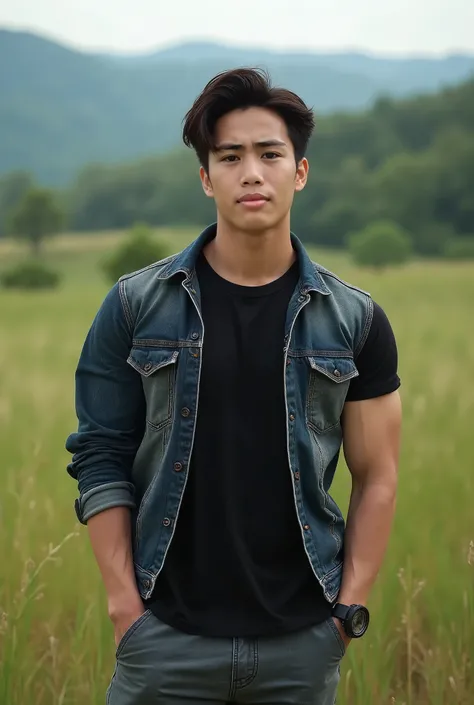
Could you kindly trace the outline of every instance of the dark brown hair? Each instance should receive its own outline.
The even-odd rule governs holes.
[[[273,111],[284,120],[294,149],[297,164],[305,155],[308,143],[314,128],[314,118],[313,113],[298,95],[286,89],[273,87],[269,75],[263,69],[240,68],[222,72],[210,80],[184,118],[183,139],[185,145],[194,149],[202,166],[208,171],[209,152],[214,150],[214,132],[217,121],[224,115],[232,110],[253,107],[263,107]]]

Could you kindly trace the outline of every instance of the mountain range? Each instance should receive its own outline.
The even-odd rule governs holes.
[[[474,55],[452,55],[439,58],[425,57],[388,58],[356,53],[325,54],[321,53],[285,53],[200,42],[180,44],[149,53],[135,55],[84,53],[38,35],[0,29],[0,173],[22,169],[30,170],[42,183],[62,185],[70,181],[84,164],[99,162],[112,164],[169,151],[180,144],[182,120],[193,101],[208,80],[218,72],[236,66],[260,66],[268,69],[274,82],[296,91],[320,116],[333,112],[364,110],[382,96],[399,98],[438,90],[443,87],[456,84],[474,75]]]

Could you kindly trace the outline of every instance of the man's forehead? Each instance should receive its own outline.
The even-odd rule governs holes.
[[[278,139],[284,141],[288,140],[288,135],[286,125],[283,119],[274,112],[264,108],[250,108],[231,111],[222,117],[216,124],[215,135],[216,141],[227,141],[232,142],[237,140],[240,144],[244,141],[248,144],[259,141],[267,141],[273,139]]]

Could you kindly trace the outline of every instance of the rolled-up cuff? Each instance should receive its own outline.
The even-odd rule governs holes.
[[[111,483],[104,484],[87,491],[75,501],[75,509],[78,520],[81,524],[86,525],[88,520],[93,516],[103,511],[114,507],[123,506],[135,509],[136,505],[134,498],[134,487],[132,483],[120,481]]]

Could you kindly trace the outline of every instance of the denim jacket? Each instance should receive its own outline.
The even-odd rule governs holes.
[[[87,334],[76,372],[76,408],[79,428],[67,438],[66,447],[73,457],[66,470],[78,483],[79,496],[75,503],[77,517],[83,525],[94,515],[110,507],[123,506],[131,509],[133,557],[138,589],[143,599],[150,598],[174,533],[185,488],[193,445],[198,409],[202,346],[205,336],[195,264],[199,251],[216,232],[215,224],[207,227],[195,241],[181,252],[134,273],[123,276],[107,294]],[[341,415],[350,380],[359,374],[354,361],[368,334],[374,309],[370,295],[348,284],[311,260],[296,235],[290,234],[299,261],[300,279],[288,306],[284,337],[274,345],[282,345],[284,356],[282,379],[285,393],[288,464],[292,479],[295,508],[301,529],[301,539],[315,575],[329,601],[333,602],[339,592],[342,573],[344,526],[342,514],[329,493],[342,445]]]

